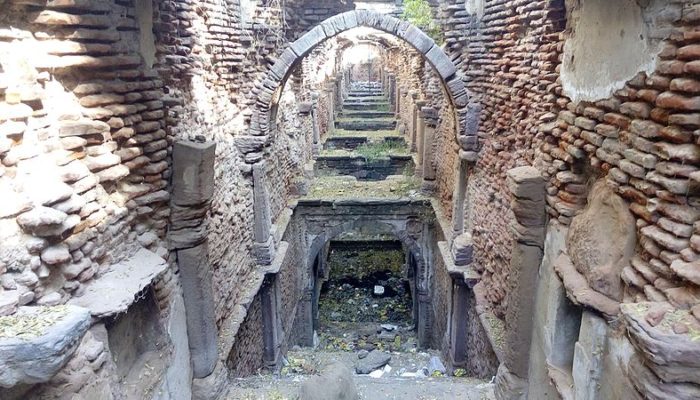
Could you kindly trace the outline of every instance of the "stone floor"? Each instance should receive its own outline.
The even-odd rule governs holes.
[[[415,353],[391,353],[393,359],[388,363],[392,370],[380,378],[374,378],[367,375],[354,375],[353,378],[358,390],[359,398],[365,400],[489,400],[494,399],[493,384],[486,381],[471,378],[442,376],[438,377],[401,377],[400,370],[414,371],[427,364],[432,354],[417,352]],[[353,369],[357,359],[356,352],[340,352],[318,351],[308,349],[289,353],[288,358],[291,368],[286,376],[263,375],[234,380],[225,400],[292,400],[297,398],[297,394],[302,382],[321,370],[328,362],[339,361]]]

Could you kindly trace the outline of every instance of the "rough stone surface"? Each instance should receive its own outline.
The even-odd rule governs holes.
[[[148,286],[161,274],[166,270],[167,265],[163,259],[149,250],[141,249],[126,261],[113,265],[103,274],[99,280],[87,285],[85,292],[82,296],[71,299],[70,304],[87,308],[93,316],[99,317],[108,316],[123,312],[134,302],[136,297],[144,288]]]
[[[573,263],[578,271],[585,276],[591,288],[613,299],[622,300],[622,283],[620,276],[622,269],[627,266],[635,250],[636,234],[636,228],[632,214],[628,210],[628,205],[608,188],[604,182],[599,182],[594,185],[588,198],[588,203],[583,212],[573,218],[567,239],[567,251]]]
[[[372,350],[365,358],[358,360],[355,370],[357,374],[368,374],[376,369],[381,368],[385,365],[388,364],[391,359],[391,355],[387,353],[376,350]]]
[[[320,376],[314,376],[303,382],[299,391],[299,399],[310,400],[355,400],[359,399],[357,391],[352,375],[352,371],[347,367],[340,363],[333,363],[326,367]]]
[[[84,308],[72,306],[64,306],[53,310],[46,308],[22,307],[17,314],[11,317],[8,321],[38,318],[45,318],[49,321],[46,326],[34,335],[27,337],[0,337],[0,361],[3,366],[0,376],[0,386],[7,388],[20,384],[33,384],[47,382],[65,365],[76,350],[83,335],[90,326],[90,312]]]

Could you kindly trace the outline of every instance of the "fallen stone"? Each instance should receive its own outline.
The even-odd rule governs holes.
[[[562,280],[568,296],[574,303],[590,307],[599,311],[605,315],[608,319],[614,319],[619,313],[619,302],[616,301],[590,288],[586,279],[581,273],[577,271],[570,259],[565,253],[561,253],[554,263],[554,269]]]
[[[389,363],[391,359],[391,355],[377,350],[373,350],[363,359],[361,359],[355,367],[356,373],[361,374],[369,374],[370,372],[380,368]]]
[[[17,310],[19,299],[20,294],[18,290],[4,290],[0,292],[0,317],[9,315],[14,314]]]
[[[39,307],[21,307],[17,314],[9,317],[8,321],[14,321],[13,326],[17,327],[26,324],[35,327],[17,336],[7,337],[0,328],[0,366],[0,386],[8,388],[19,384],[35,384],[49,381],[68,361],[76,350],[82,337],[90,326],[90,315],[88,310],[73,306],[60,306],[55,308]]]
[[[352,377],[352,371],[341,363],[336,362],[326,367],[321,376],[314,376],[304,382],[301,387],[299,393],[299,400],[355,400],[359,399],[356,387]]]

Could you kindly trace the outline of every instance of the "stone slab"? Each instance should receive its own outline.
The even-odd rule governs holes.
[[[24,336],[0,337],[0,386],[7,388],[20,384],[33,384],[47,382],[65,365],[76,350],[82,337],[91,325],[90,314],[86,308],[69,305],[53,307],[21,307],[15,315],[1,318],[3,323],[14,321],[18,324],[24,322],[35,326],[43,321],[52,321],[45,328],[37,330],[37,336]]]
[[[181,206],[196,205],[210,200],[214,192],[214,167],[216,142],[206,142],[202,143],[189,141],[178,141],[173,146],[173,175],[172,180],[173,184],[172,199],[174,203]]]
[[[204,378],[213,372],[218,357],[217,350],[217,334],[212,273],[208,260],[208,253],[207,244],[203,243],[193,248],[177,250],[177,254],[186,311],[186,316],[189,345],[193,367],[193,377],[198,378]]]
[[[168,266],[164,259],[153,252],[146,249],[141,249],[128,259],[122,262],[111,265],[107,271],[100,278],[85,285],[85,292],[83,296],[70,299],[69,304],[86,308],[90,310],[92,316],[101,318],[121,313],[126,311],[141,291],[152,283],[154,279],[166,270]]]

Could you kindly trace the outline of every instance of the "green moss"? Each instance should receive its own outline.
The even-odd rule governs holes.
[[[354,153],[361,155],[368,161],[372,161],[388,157],[390,155],[405,155],[410,154],[409,150],[405,144],[392,141],[384,141],[380,142],[374,142],[366,143],[357,147],[354,151]]]
[[[391,156],[406,155],[410,154],[409,150],[405,144],[397,141],[371,141],[361,145],[354,150],[342,149],[324,149],[319,155],[323,157],[339,157],[360,156],[365,158],[369,162],[375,161],[381,159],[385,159]]]

